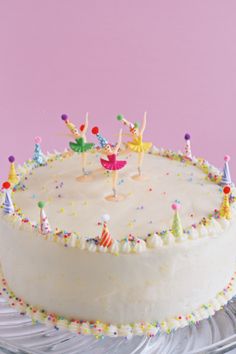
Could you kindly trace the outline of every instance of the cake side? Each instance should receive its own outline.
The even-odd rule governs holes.
[[[136,323],[158,324],[166,331],[188,323],[187,318],[196,321],[214,311],[234,295],[234,290],[229,285],[235,271],[235,224],[228,227],[223,234],[171,245],[142,253],[129,255],[123,254],[115,258],[111,254],[93,253],[72,248],[64,248],[55,243],[49,243],[28,233],[24,230],[18,230],[10,228],[8,223],[1,223],[0,252],[3,274],[9,286],[20,299],[37,309],[43,309],[46,313],[55,314],[69,321],[74,320],[83,321],[100,322],[107,326],[112,324],[118,328]],[[68,328],[70,322],[66,322]]]

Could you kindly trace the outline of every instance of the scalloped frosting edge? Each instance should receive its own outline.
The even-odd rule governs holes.
[[[31,318],[33,322],[38,322],[59,329],[65,329],[78,334],[87,335],[93,335],[98,339],[104,338],[104,336],[115,337],[121,336],[122,337],[130,338],[135,335],[153,337],[160,333],[170,333],[173,331],[188,325],[196,325],[199,321],[214,315],[216,311],[220,310],[230,300],[236,295],[236,272],[234,273],[227,286],[221,291],[210,301],[188,314],[181,314],[160,323],[157,321],[152,323],[144,322],[117,325],[113,324],[108,324],[98,321],[93,321],[93,322],[70,319],[50,313],[26,303],[22,299],[17,297],[9,288],[6,281],[3,276],[2,272],[0,270],[0,296],[2,296],[6,299],[10,306],[14,308],[23,315],[27,315]]]

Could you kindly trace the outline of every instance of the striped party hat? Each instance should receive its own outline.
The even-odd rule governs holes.
[[[10,163],[10,169],[8,177],[8,181],[12,184],[13,187],[19,183],[19,177],[17,175],[15,167],[15,157],[11,155],[12,156],[9,156],[8,160]]]
[[[135,134],[137,131],[138,126],[139,126],[137,122],[135,123],[133,123],[124,118],[123,115],[120,114],[117,116],[117,120],[123,122],[124,125],[128,126],[129,130],[130,130],[131,134]]]
[[[44,210],[45,203],[41,201],[39,203],[38,201],[38,206],[40,209],[40,230],[41,234],[46,235],[51,232],[51,228],[49,223],[48,220],[48,219]]]
[[[35,161],[37,165],[41,165],[45,164],[45,158],[42,152],[41,147],[42,138],[38,136],[36,136],[34,140],[35,140],[35,147],[33,157],[33,161]]]
[[[171,207],[174,212],[174,215],[172,224],[172,228],[171,230],[173,235],[178,238],[183,236],[183,230],[182,225],[179,214],[180,204],[176,202],[177,203],[173,203]]]
[[[65,123],[67,127],[70,131],[75,137],[79,137],[80,135],[80,134],[76,126],[71,122],[66,114],[62,114],[61,117],[61,118]]]
[[[110,233],[107,226],[107,222],[109,221],[110,217],[108,214],[106,214],[102,216],[103,222],[103,226],[102,233],[100,239],[99,245],[105,247],[109,247],[111,246],[113,241],[112,240]]]
[[[11,189],[10,191],[11,184],[8,182],[4,182],[2,186],[2,187],[5,191],[5,199],[3,205],[3,210],[5,214],[13,214],[14,212],[14,206],[11,197]]]
[[[225,161],[224,166],[223,173],[221,181],[222,186],[223,185],[231,185],[232,182],[231,179],[229,167],[230,156],[229,155],[225,155],[224,160]]]
[[[223,196],[223,201],[220,208],[219,212],[221,217],[226,219],[229,220],[231,219],[231,210],[229,201],[229,197],[231,192],[231,190],[230,186],[226,186],[223,188],[224,198]]]
[[[108,146],[108,142],[99,132],[99,128],[97,127],[93,127],[92,130],[92,134],[96,135],[98,139],[100,145],[103,149],[107,144]]]
[[[184,137],[186,142],[185,149],[185,155],[187,158],[192,159],[191,146],[190,138],[191,138],[190,134],[186,133]]]

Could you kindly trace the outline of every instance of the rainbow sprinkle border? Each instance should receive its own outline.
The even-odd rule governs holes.
[[[1,272],[0,273],[0,295],[4,297],[8,302],[10,306],[14,308],[23,315],[27,315],[31,318],[33,322],[37,322],[60,329],[66,329],[78,334],[89,335],[93,335],[98,339],[104,338],[104,336],[115,337],[122,336],[130,339],[134,335],[144,335],[149,337],[153,337],[159,333],[169,333],[174,330],[190,325],[196,325],[199,321],[214,315],[216,311],[220,310],[236,294],[236,272],[234,273],[227,286],[222,291],[217,294],[215,298],[204,304],[194,311],[188,314],[182,314],[161,323],[157,322],[152,323],[144,322],[121,325],[106,324],[99,321],[92,322],[65,318],[38,308],[26,303],[22,299],[17,297],[9,288]]]

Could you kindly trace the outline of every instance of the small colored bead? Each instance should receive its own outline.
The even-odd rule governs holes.
[[[10,155],[8,159],[9,161],[9,162],[13,163],[15,161],[15,157],[11,155],[11,157]]]
[[[45,202],[41,201],[38,202],[38,206],[41,210],[45,205]]]

